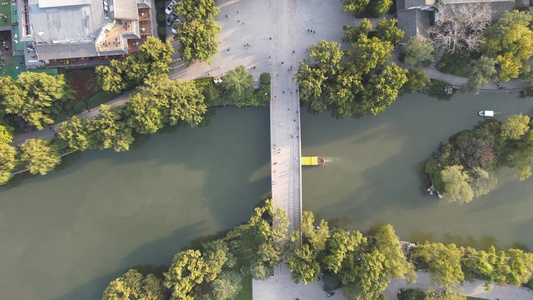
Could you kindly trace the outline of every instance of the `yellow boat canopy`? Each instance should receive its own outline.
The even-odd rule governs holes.
[[[319,165],[318,162],[318,157],[316,156],[312,156],[314,157],[302,157],[301,160],[301,165],[310,165],[314,166]]]

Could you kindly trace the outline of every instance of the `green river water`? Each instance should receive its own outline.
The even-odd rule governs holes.
[[[20,175],[0,189],[0,299],[98,299],[109,282],[130,266],[138,264],[169,264],[174,254],[192,240],[233,226],[248,219],[253,208],[270,191],[269,109],[249,109],[221,108],[210,112],[205,124],[198,128],[176,128],[139,139],[130,152],[91,151],[69,155],[59,169],[45,176]],[[440,205],[436,197],[425,194],[427,184],[421,170],[423,162],[439,143],[462,129],[469,129],[480,120],[476,113],[482,109],[494,109],[501,120],[513,113],[531,113],[533,98],[520,98],[513,94],[483,94],[479,96],[456,96],[450,102],[439,101],[424,95],[411,95],[400,98],[383,114],[356,119],[336,120],[327,113],[318,115],[302,113],[302,155],[321,155],[327,158],[326,166],[303,168],[303,207],[336,224],[363,230],[380,222],[392,223],[403,240],[453,241],[483,247],[493,242],[501,247],[516,246],[533,249],[533,186],[530,179],[520,183],[511,170],[500,173],[499,189],[466,205]]]

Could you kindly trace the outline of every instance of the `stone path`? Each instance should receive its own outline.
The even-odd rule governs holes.
[[[500,287],[500,286],[493,287],[491,291],[485,291],[485,287],[483,285],[485,282],[481,280],[476,280],[472,283],[468,282],[464,282],[462,286],[460,285],[453,289],[461,291],[465,295],[487,299],[514,300],[529,300],[533,299],[533,293],[530,289],[517,287],[509,285]],[[395,279],[390,283],[382,294],[390,300],[398,299],[397,294],[400,289],[407,289],[411,288],[426,289],[431,286],[431,283],[429,273],[420,271],[417,274],[417,280],[414,284],[409,284],[403,279]]]
[[[334,300],[345,299],[341,290],[336,290],[334,295],[332,297],[326,298],[323,288],[322,281],[317,281],[306,284],[301,283],[295,284],[290,277],[290,273],[284,262],[275,268],[275,276],[269,278],[263,281],[254,280],[252,285],[253,291],[253,300],[294,300],[298,298],[301,300],[320,300],[329,299]]]

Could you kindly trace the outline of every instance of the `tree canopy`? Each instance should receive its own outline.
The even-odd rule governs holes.
[[[162,300],[167,299],[166,294],[166,289],[163,284],[161,279],[157,278],[154,274],[148,274],[145,278],[140,272],[135,269],[129,269],[120,277],[111,282],[104,292],[103,296],[103,300],[129,299],[134,300],[138,299],[141,300]]]
[[[222,273],[218,278],[214,280],[212,284],[213,292],[215,299],[224,300],[234,299],[242,288],[241,283],[242,279],[241,275],[233,271],[229,271],[231,272]]]
[[[486,55],[495,59],[498,65],[499,77],[501,80],[505,81],[522,76],[526,76],[532,70],[529,61],[533,54],[533,32],[530,28],[533,17],[531,13],[514,10],[510,12],[505,12],[499,20],[485,31],[485,40],[482,44],[482,52]]]
[[[393,2],[392,0],[343,0],[343,4],[344,6],[343,11],[350,12],[355,18],[363,16],[361,15],[366,15],[372,17],[378,17],[387,12],[391,6]]]
[[[320,112],[326,109],[332,109],[334,114],[339,117],[348,117],[353,115],[374,114],[380,113],[395,100],[401,87],[407,82],[407,71],[394,64],[386,65],[394,48],[391,42],[395,42],[401,38],[402,32],[395,28],[396,22],[383,20],[379,22],[377,32],[372,31],[372,26],[368,20],[363,20],[360,27],[344,26],[345,34],[343,40],[352,43],[349,49],[341,52],[339,43],[322,41],[310,47],[308,57],[300,62],[299,71],[294,78],[300,87],[300,100],[314,111]]]
[[[0,185],[7,183],[12,176],[12,171],[15,167],[17,163],[17,150],[13,147],[9,145],[5,144],[0,144]]]
[[[129,150],[129,146],[134,140],[132,134],[132,130],[126,123],[126,117],[125,110],[117,106],[111,106],[101,105],[100,109],[102,114],[88,120],[73,117],[71,121],[63,122],[58,128],[60,137],[67,142],[72,149],[83,151],[89,149],[99,149],[103,150],[112,148],[117,152]]]
[[[453,203],[451,202],[467,203],[472,201],[474,195],[472,189],[469,184],[470,178],[466,172],[463,172],[463,166],[459,165],[453,165],[445,168],[441,172],[441,177],[444,184],[444,191],[446,198],[446,202]]]
[[[74,99],[74,94],[62,75],[52,76],[45,73],[23,72],[15,79],[8,77],[0,77],[0,103],[4,108],[7,113],[19,116],[31,125],[41,129],[45,126],[54,122],[52,118],[59,110],[66,100]]]
[[[41,139],[28,139],[20,146],[21,152],[20,160],[25,163],[29,170],[31,174],[38,174],[45,175],[49,171],[53,169],[61,160],[61,158],[57,148],[52,142]]]
[[[407,43],[403,46],[404,60],[405,64],[409,66],[427,66],[435,60],[434,49],[432,42],[417,35],[410,38]]]
[[[6,144],[11,143],[11,142],[13,138],[13,128],[12,128],[8,126],[0,125],[0,144]]]
[[[455,202],[463,203],[471,201],[473,197],[484,195],[496,188],[497,184],[495,173],[503,167],[512,167],[518,169],[517,177],[522,181],[531,175],[530,165],[533,161],[533,142],[529,117],[521,115],[509,116],[508,121],[501,123],[494,120],[486,120],[480,123],[471,130],[465,130],[451,137],[447,143],[441,145],[426,162],[425,172],[430,175],[433,184],[437,191],[444,192],[445,196],[443,201],[448,203]]]
[[[452,287],[464,280],[464,275],[461,268],[461,260],[462,254],[459,248],[454,244],[445,245],[441,243],[431,243],[427,242],[416,247],[411,252],[410,256],[417,268],[425,269],[430,272],[432,281],[442,287]]]
[[[246,68],[242,65],[237,67],[233,70],[228,71],[224,77],[221,84],[223,91],[225,97],[231,98],[238,107],[242,107],[246,103],[251,100],[254,96],[254,81],[253,76],[247,74]]]
[[[218,53],[218,43],[217,36],[221,29],[218,25],[214,18],[220,11],[214,0],[202,0],[198,1],[192,0],[184,0],[178,2],[174,9],[179,16],[184,16],[185,20],[180,22],[177,27],[177,31],[174,38],[180,42],[180,47],[178,50],[184,60],[185,64],[190,65],[196,59],[212,64],[211,55]]]
[[[142,84],[147,77],[166,73],[172,69],[168,66],[172,61],[172,55],[174,51],[172,45],[168,42],[163,42],[156,38],[149,36],[144,44],[139,47],[139,51],[127,57],[124,61],[112,60],[109,66],[97,66],[96,71],[98,82],[104,91],[119,93],[125,90],[133,88]]]
[[[501,125],[501,134],[503,138],[514,140],[520,140],[530,129],[529,125],[530,121],[529,116],[520,114],[518,115],[513,115],[508,118],[508,120]]]
[[[180,121],[186,122],[192,126],[198,125],[202,120],[207,108],[204,102],[204,97],[193,82],[190,81],[170,80],[166,74],[156,76],[152,76],[147,79],[144,86],[139,87],[139,92],[131,95],[126,110],[128,125],[141,134],[154,133],[167,124],[175,125]]]

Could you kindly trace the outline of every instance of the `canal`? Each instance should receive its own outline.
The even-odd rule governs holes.
[[[74,154],[64,159],[62,167],[46,176],[19,176],[0,190],[0,239],[0,299],[98,299],[106,285],[128,267],[138,264],[169,264],[174,254],[193,240],[233,226],[247,219],[253,208],[270,191],[269,109],[246,109],[222,108],[211,111],[204,125],[198,128],[176,128],[139,139],[130,152],[94,151]],[[425,193],[426,183],[422,173],[422,163],[439,143],[460,130],[470,128],[480,120],[476,112],[482,109],[494,109],[502,119],[513,113],[531,113],[533,100],[510,94],[484,94],[479,96],[458,95],[448,102],[421,95],[408,95],[399,99],[381,115],[339,120],[327,114],[302,114],[302,154],[307,155],[323,155],[328,159],[325,166],[303,168],[303,207],[338,225],[364,230],[381,222],[392,223],[402,239],[418,240],[453,241],[482,247],[495,242],[499,247],[516,246],[533,248],[533,236],[530,231],[533,225],[533,184],[516,180],[511,170],[500,173],[499,189],[466,205],[442,205],[433,197]]]

